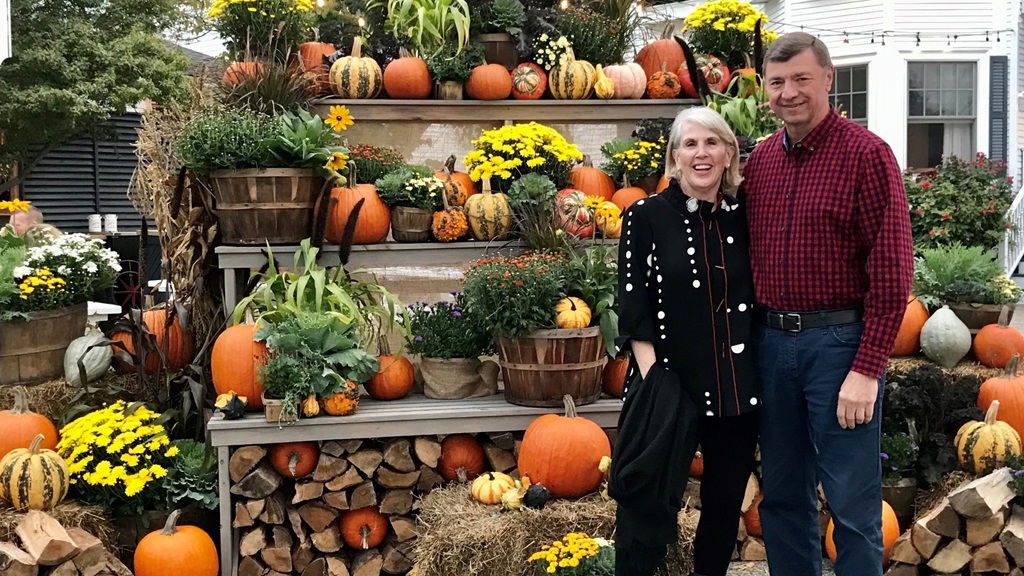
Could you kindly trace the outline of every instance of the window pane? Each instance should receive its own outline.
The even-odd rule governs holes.
[[[849,94],[848,94],[838,96],[837,108],[841,111],[846,111],[847,117],[851,117],[851,98]]]
[[[958,87],[962,89],[966,89],[968,88],[973,89],[974,85],[974,64],[970,63],[958,63],[957,67]]]
[[[941,88],[947,89],[950,88],[956,88],[957,84],[957,64],[945,63],[940,65],[941,67],[940,76],[941,80]]]
[[[941,114],[940,105],[939,90],[927,90],[925,93],[925,116],[937,116]]]
[[[940,87],[940,72],[941,66],[937,63],[927,63],[925,66],[925,88],[929,88],[936,89]]]
[[[853,118],[867,118],[867,98],[866,94],[854,94],[852,97],[852,112],[850,116]]]
[[[919,117],[923,115],[924,108],[923,103],[923,93],[920,91],[911,91],[909,95],[909,115]]]
[[[836,69],[835,78],[835,84],[834,88],[837,93],[850,93],[850,72],[849,68]]]
[[[941,91],[941,114],[945,116],[952,116],[956,114],[957,102],[956,91],[952,90]]]
[[[867,72],[867,66],[858,66],[853,68],[852,73],[852,90],[856,92],[866,92],[867,88],[866,74]]]
[[[908,63],[909,85],[909,89],[924,89],[924,66],[920,63]]]
[[[963,90],[958,91],[957,106],[957,115],[962,116],[975,116],[974,105],[973,91],[968,91]]]

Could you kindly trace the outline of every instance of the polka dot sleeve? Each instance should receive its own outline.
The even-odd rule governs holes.
[[[619,243],[618,265],[619,317],[619,337],[616,342],[619,349],[627,349],[631,340],[654,342],[656,336],[654,320],[649,295],[648,285],[650,281],[653,244],[650,225],[644,216],[640,203],[636,203],[626,211]]]

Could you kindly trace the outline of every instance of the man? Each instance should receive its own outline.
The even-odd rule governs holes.
[[[834,73],[828,50],[820,40],[806,33],[790,33],[775,40],[765,54],[764,79],[771,107],[786,125],[756,148],[744,169],[756,303],[759,376],[762,384],[761,439],[764,501],[759,505],[771,573],[789,576],[820,576],[821,560],[816,488],[820,481],[835,521],[838,576],[877,576],[882,573],[880,431],[881,394],[888,357],[906,307],[913,267],[909,212],[900,170],[888,144],[867,130],[843,118],[828,103]]]

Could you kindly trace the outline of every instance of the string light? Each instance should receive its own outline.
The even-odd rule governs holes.
[[[882,45],[887,45],[889,41],[896,40],[898,45],[901,42],[913,42],[915,47],[924,48],[930,42],[937,44],[945,37],[948,47],[962,39],[968,42],[992,41],[992,34],[996,35],[996,41],[1001,43],[1003,34],[1016,35],[1016,30],[1007,28],[996,30],[979,30],[975,32],[953,34],[949,32],[936,31],[932,32],[889,30],[867,30],[859,31],[839,30],[817,27],[809,25],[777,21],[772,23],[771,29],[780,34],[790,31],[797,30],[813,34],[824,41],[834,38],[844,44],[856,44],[861,38],[871,44],[876,44],[876,35]]]
[[[916,46],[920,46],[921,39],[920,38],[920,32],[917,32],[916,35]],[[947,36],[947,44],[948,42],[948,34]]]
[[[850,43],[849,39],[849,35],[848,33],[844,31],[843,34],[844,34],[844,38],[843,42],[844,44],[848,44]]]
[[[563,11],[564,10],[568,9],[568,4],[569,6],[568,0],[561,0],[560,5],[560,7]]]

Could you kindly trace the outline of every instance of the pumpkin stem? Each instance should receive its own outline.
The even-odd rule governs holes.
[[[382,332],[378,336],[378,352],[380,356],[390,356],[391,352],[390,345],[386,337]]]
[[[565,418],[578,418],[577,414],[576,409],[573,398],[570,394],[566,394],[563,396],[563,400],[565,411]]]
[[[363,549],[366,550],[369,548],[368,543],[368,538],[372,531],[369,525],[363,524],[360,528],[361,544]]]
[[[357,59],[361,58],[361,48],[362,40],[360,36],[356,36],[353,40],[353,45],[350,57]]]
[[[590,156],[588,155],[584,155],[582,160],[581,162],[581,166],[585,168],[593,168],[593,164]]]
[[[623,188],[627,188],[631,187],[631,185],[628,174],[624,174],[623,177]]]
[[[481,193],[485,195],[489,195],[492,194],[491,183],[491,178],[485,178],[481,180],[482,184]]]
[[[41,443],[44,439],[44,435],[42,433],[38,433],[30,445],[29,450],[30,455],[37,455],[39,452],[39,448]]]
[[[292,451],[289,456],[288,465],[288,470],[292,477],[295,477],[298,463],[300,462],[302,457],[300,453],[296,451]]]
[[[182,509],[175,509],[169,516],[160,535],[171,536],[177,533],[178,531],[176,524],[182,512]]]
[[[467,473],[464,467],[459,467],[456,471],[457,481],[460,483],[468,483],[468,478]]]
[[[357,165],[354,161],[348,164],[349,170],[348,187],[351,189],[355,189],[357,184]]]
[[[661,38],[664,39],[668,39],[672,37],[672,33],[674,29],[674,23],[670,20],[666,25],[663,31]]]
[[[456,158],[454,154],[451,154],[447,159],[444,164],[444,168],[447,170],[449,177],[455,173],[455,168]]]
[[[662,61],[661,66],[661,71],[663,74],[667,72],[667,62]]]
[[[1007,363],[1003,373],[1002,378],[1011,379],[1017,377],[1017,370],[1020,358],[1020,356],[1018,353],[1014,353],[1013,355]]]
[[[987,411],[984,421],[985,424],[990,426],[994,424],[997,420],[997,415],[999,407],[999,400],[993,400],[990,405]]]
[[[17,386],[13,388],[14,398],[14,406],[10,411],[11,414],[19,415],[29,413],[31,412],[28,403],[26,389],[22,386]]]
[[[1008,318],[1010,310],[1011,309],[1009,305],[1002,305],[1000,313],[998,320],[998,327],[1005,330],[1009,325],[1009,320]]]

